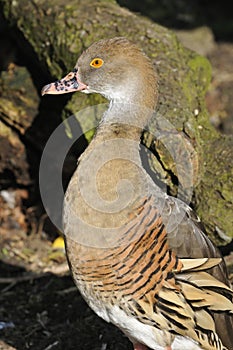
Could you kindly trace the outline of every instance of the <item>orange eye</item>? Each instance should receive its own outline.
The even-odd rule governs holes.
[[[91,61],[90,66],[91,66],[95,68],[99,68],[103,65],[104,61],[100,58],[95,58]]]

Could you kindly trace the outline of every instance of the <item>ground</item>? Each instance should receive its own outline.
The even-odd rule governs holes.
[[[57,251],[52,249],[51,243],[46,239],[38,234],[28,236],[18,230],[12,230],[11,235],[5,234],[1,236],[0,244],[3,248],[2,259],[0,266],[1,273],[0,284],[1,291],[0,296],[0,350],[24,350],[29,349],[38,350],[63,349],[70,350],[75,349],[84,350],[89,349],[93,350],[130,349],[130,342],[114,327],[107,324],[95,315],[86,304],[78,292],[70,276],[63,249]]]
[[[88,307],[76,289],[70,276],[63,249],[55,250],[52,245],[53,236],[44,235],[39,222],[32,234],[26,234],[24,228],[26,224],[22,215],[17,208],[17,200],[15,206],[11,204],[10,197],[5,194],[0,199],[1,210],[0,215],[0,272],[0,350],[22,350],[29,349],[38,350],[63,349],[70,350],[74,349],[85,350],[124,350],[132,348],[129,341],[114,327],[100,320]],[[208,55],[213,65],[213,81],[207,96],[207,103],[211,119],[217,128],[226,133],[230,134],[233,130],[232,116],[233,106],[232,90],[233,81],[232,70],[233,45],[228,43],[218,43]],[[233,255],[225,250],[228,254],[226,258],[231,280],[233,269]],[[23,197],[22,191],[19,196]]]

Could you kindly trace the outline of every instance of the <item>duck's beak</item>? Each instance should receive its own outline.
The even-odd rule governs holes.
[[[84,90],[88,87],[87,86],[79,80],[78,75],[78,71],[79,70],[75,69],[73,71],[69,73],[63,78],[62,79],[49,84],[43,87],[41,91],[42,96],[46,94],[61,94]]]

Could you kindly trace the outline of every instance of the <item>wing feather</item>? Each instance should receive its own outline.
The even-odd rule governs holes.
[[[200,229],[191,221],[190,216],[184,210],[184,205],[179,210],[179,216],[183,212],[183,217],[180,221],[176,220],[176,226],[172,232],[171,223],[169,225],[170,232],[166,232],[166,222],[162,216],[162,222],[164,226],[163,232],[159,238],[155,237],[157,243],[153,248],[155,255],[155,259],[160,250],[162,263],[158,264],[160,269],[159,280],[156,288],[145,290],[145,295],[137,301],[138,309],[135,305],[137,316],[141,317],[139,310],[144,310],[143,314],[144,320],[146,316],[150,321],[154,322],[155,326],[169,332],[191,338],[198,343],[204,348],[212,350],[222,349],[226,349],[222,342],[226,340],[217,335],[219,331],[216,326],[215,312],[220,313],[233,313],[232,295],[232,291],[228,284],[224,263],[219,252]],[[173,203],[172,207],[174,216],[175,207],[177,211],[177,203]],[[151,210],[150,215],[156,210],[151,203],[150,199]],[[226,324],[222,325],[222,328],[231,324],[230,317]],[[169,262],[178,259],[176,264],[173,263],[173,269]],[[151,235],[156,228],[155,224],[150,231]],[[163,273],[169,266],[169,271],[167,275]],[[151,227],[144,227],[146,233]],[[139,215],[143,215],[143,210],[141,210]],[[142,270],[146,274],[146,268]],[[159,248],[163,243],[163,248]],[[150,272],[152,265],[150,262]],[[147,250],[151,249],[148,245]],[[145,243],[143,249],[146,249]],[[227,338],[231,339],[232,335]],[[173,256],[172,260],[168,260]]]

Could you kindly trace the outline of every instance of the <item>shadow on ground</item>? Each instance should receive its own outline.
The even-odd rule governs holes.
[[[0,350],[12,349],[23,350],[29,349],[38,350],[62,350],[60,349],[72,350],[76,349],[83,350],[126,350],[131,349],[131,345],[118,329],[104,322],[91,311],[82,298],[76,289],[70,276],[59,277],[52,274],[37,275],[33,274],[31,278],[26,281],[23,281],[24,274],[29,275],[24,269],[16,266],[0,263],[1,274],[1,278],[10,276],[12,283],[5,284],[1,283],[0,288],[0,322],[4,322],[9,323],[9,327],[4,329],[0,330]],[[21,275],[21,281],[16,279]],[[12,322],[14,326],[10,328]]]

